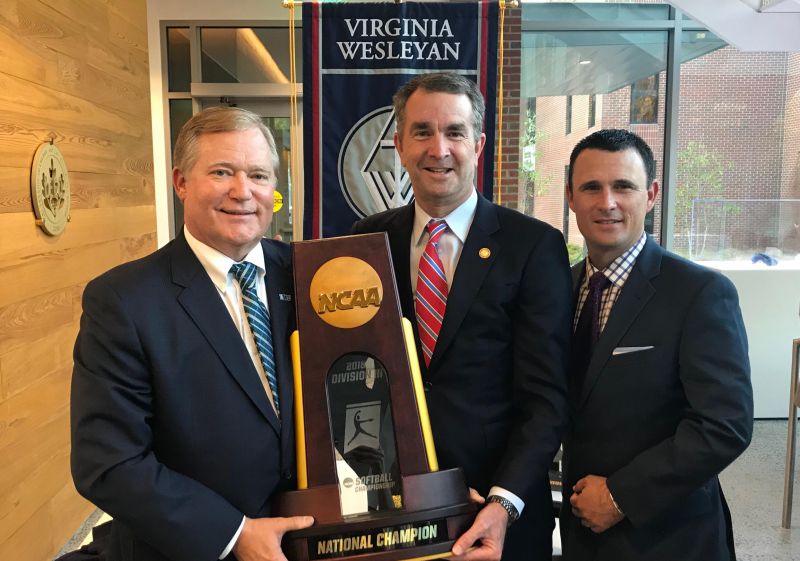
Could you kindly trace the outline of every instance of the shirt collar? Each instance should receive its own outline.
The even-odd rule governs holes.
[[[644,231],[637,242],[622,254],[615,259],[606,267],[602,271],[605,276],[615,285],[619,287],[623,286],[629,275],[637,258],[644,246],[647,239],[647,235]],[[593,265],[587,256],[586,263],[586,268],[585,283],[596,272],[599,270]]]
[[[467,199],[447,215],[443,217],[430,217],[415,200],[415,213],[414,224],[412,232],[412,239],[417,246],[420,243],[427,224],[432,219],[442,219],[446,221],[449,230],[458,237],[462,244],[464,243],[468,234],[477,208],[478,196],[474,188]]]
[[[221,292],[225,292],[228,286],[229,278],[229,271],[231,267],[236,261],[213,248],[196,239],[184,224],[184,234],[187,242],[190,247],[211,279],[213,283]],[[245,257],[243,261],[249,262],[257,266],[260,272],[265,272],[265,261],[261,244],[257,244]]]

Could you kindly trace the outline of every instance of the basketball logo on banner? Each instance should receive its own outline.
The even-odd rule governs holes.
[[[362,117],[349,131],[342,146],[338,161],[339,180],[343,195],[351,208],[360,218],[407,204],[410,200],[412,195],[410,180],[406,170],[401,167],[393,141],[395,118],[392,106],[386,106],[375,110]]]

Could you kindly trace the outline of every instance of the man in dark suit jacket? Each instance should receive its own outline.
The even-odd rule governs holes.
[[[288,336],[294,324],[290,254],[287,245],[262,238],[270,226],[278,160],[274,140],[257,115],[237,109],[220,107],[198,113],[184,126],[175,146],[174,186],[184,205],[185,230],[172,242],[144,259],[117,267],[89,283],[84,291],[82,325],[75,345],[72,393],[72,472],[78,491],[114,517],[110,560],[155,561],[213,561],[235,553],[239,560],[284,559],[279,544],[284,532],[312,524],[311,517],[269,518],[272,494],[292,486],[294,473],[293,397]],[[273,344],[272,361],[263,361],[242,303],[242,289],[228,269],[239,261],[256,267],[257,299],[266,306]],[[270,377],[277,382],[277,396],[272,391]]]
[[[574,422],[564,443],[565,493],[561,524],[564,561],[717,561],[735,559],[730,516],[717,475],[747,447],[752,433],[753,409],[746,336],[735,289],[726,277],[663,250],[644,233],[644,216],[654,205],[658,191],[653,154],[641,138],[625,130],[601,130],[582,140],[572,152],[567,195],[588,248],[588,259],[574,268],[577,306],[571,384]],[[580,324],[597,326],[600,337],[593,341]],[[600,299],[591,298],[594,285]]]
[[[468,485],[489,498],[472,528],[453,546],[453,553],[461,554],[478,540],[481,547],[464,555],[464,559],[550,560],[554,522],[548,472],[566,421],[566,366],[571,310],[568,266],[563,238],[556,230],[543,223],[491,203],[478,195],[473,185],[477,161],[486,138],[482,132],[484,107],[482,96],[473,82],[454,73],[420,75],[401,88],[394,98],[397,127],[395,145],[410,176],[415,198],[414,204],[366,218],[354,225],[353,233],[388,232],[403,314],[413,322],[438,458],[442,468],[463,467]],[[435,345],[422,344],[415,300],[418,266],[431,236],[425,231],[429,219],[445,219],[447,230],[435,245],[447,278],[446,308]],[[522,510],[522,516],[505,534],[508,523],[515,520]]]

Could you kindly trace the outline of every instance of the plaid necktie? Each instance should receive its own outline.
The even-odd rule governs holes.
[[[230,271],[239,284],[241,289],[243,306],[250,326],[272,395],[276,412],[280,418],[279,400],[277,379],[275,369],[274,354],[269,312],[258,297],[256,284],[257,280],[257,266],[248,262],[232,264]]]
[[[448,294],[448,287],[443,265],[437,253],[438,240],[447,229],[446,221],[437,221],[431,220],[426,227],[429,233],[429,240],[419,262],[415,307],[419,336],[426,365],[429,365],[441,328],[445,311]]]

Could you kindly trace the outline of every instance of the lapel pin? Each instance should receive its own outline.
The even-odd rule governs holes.
[[[484,247],[479,250],[479,254],[480,258],[484,259],[488,259],[491,255],[491,250],[488,248]]]
[[[291,301],[292,299],[292,295],[290,294],[279,293],[279,299],[282,301]]]

